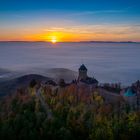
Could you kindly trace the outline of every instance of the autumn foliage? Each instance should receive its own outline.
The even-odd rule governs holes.
[[[52,113],[52,118],[48,119],[46,111],[43,107],[39,99],[35,95],[36,90],[32,85],[27,89],[19,89],[15,95],[6,98],[0,102],[0,139],[3,140],[13,139],[16,140],[28,140],[26,139],[35,140],[41,140],[45,139],[56,140],[136,140],[140,138],[140,112],[137,110],[132,110],[127,106],[123,104],[119,103],[119,106],[106,102],[104,98],[100,95],[96,89],[90,94],[89,91],[86,87],[82,86],[78,87],[76,84],[72,84],[66,87],[53,88],[48,85],[40,88],[41,96],[49,107]]]

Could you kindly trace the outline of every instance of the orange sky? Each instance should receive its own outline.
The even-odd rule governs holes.
[[[49,41],[51,42],[54,38],[56,41],[57,42],[69,42],[88,41],[140,41],[140,37],[139,39],[140,33],[140,28],[131,27],[130,25],[80,25],[82,26],[76,26],[56,27],[50,27],[52,26],[46,27],[33,27],[35,26],[30,27],[30,26],[23,28],[16,28],[4,29],[6,28],[0,29],[0,40],[3,41]]]
[[[69,41],[73,42],[78,41],[135,41],[140,42],[140,5],[140,1],[138,0],[92,0],[46,0],[2,0],[0,4],[0,41],[50,41],[55,40],[58,42],[64,42]]]

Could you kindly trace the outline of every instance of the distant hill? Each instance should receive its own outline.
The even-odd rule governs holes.
[[[130,41],[103,41],[105,40],[99,41],[94,41],[90,40],[92,41],[85,41],[71,42],[56,42],[59,43],[140,43],[140,42]],[[42,41],[0,41],[0,43],[50,43],[52,42]]]
[[[10,80],[5,81],[1,82],[0,83],[0,95],[1,97],[7,95],[11,94],[12,93],[18,88],[23,87],[27,87],[32,79],[34,79],[38,81],[46,81],[50,80],[50,78],[43,76],[35,74],[28,74],[30,75],[21,76],[21,77]]]
[[[19,73],[15,71],[7,69],[1,68],[0,69],[0,82],[5,81],[11,79],[16,75],[18,76]]]
[[[37,69],[26,71],[21,72],[17,71],[14,72],[9,70],[3,69],[0,68],[0,96],[4,96],[13,93],[17,88],[24,87],[28,86],[30,81],[33,79],[35,79],[39,81],[46,81],[50,79],[54,79],[56,81],[60,80],[58,79],[63,79],[67,82],[70,82],[77,77],[78,73],[74,71],[67,69],[63,68],[59,68],[43,69]],[[49,79],[48,77],[49,75]]]
[[[48,69],[46,72],[47,75],[51,75],[49,76],[56,80],[63,79],[68,82],[71,82],[72,80],[77,78],[78,74],[78,73],[69,69],[63,68],[50,68],[52,69]]]
[[[79,41],[82,43],[140,43],[140,42],[128,41]]]
[[[0,68],[0,75],[8,73],[12,72],[11,71],[6,69]]]

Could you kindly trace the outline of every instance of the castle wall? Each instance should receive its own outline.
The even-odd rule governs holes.
[[[85,80],[87,77],[87,71],[79,71],[79,75],[78,80],[82,80],[81,79]]]

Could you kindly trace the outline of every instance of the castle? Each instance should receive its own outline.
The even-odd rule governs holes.
[[[131,106],[129,107],[136,108],[140,103],[140,82],[138,81],[135,83],[134,83],[132,87],[121,90],[122,91],[117,94],[116,94],[114,86],[112,91],[110,91],[103,86],[98,85],[98,81],[93,77],[93,78],[88,76],[88,70],[84,64],[82,64],[78,69],[79,71],[77,79],[72,81],[72,83],[65,83],[65,81],[64,79],[60,79],[57,85],[53,80],[50,80],[45,83],[50,86],[51,85],[52,90],[54,94],[60,94],[64,92],[66,88],[70,89],[70,86],[73,86],[75,90],[79,97],[81,97],[81,92],[83,97],[87,96],[88,97],[92,92],[97,90],[102,97],[108,102],[112,102],[114,103],[119,101],[120,102],[125,102]],[[109,86],[107,87],[111,88],[113,87]],[[119,87],[120,89],[122,88],[120,87]]]
[[[79,69],[79,75],[77,81],[80,82],[84,83],[88,85],[98,86],[96,85],[98,85],[98,81],[93,77],[93,78],[88,76],[87,73],[88,70],[87,69],[85,65],[83,64],[82,64]]]

